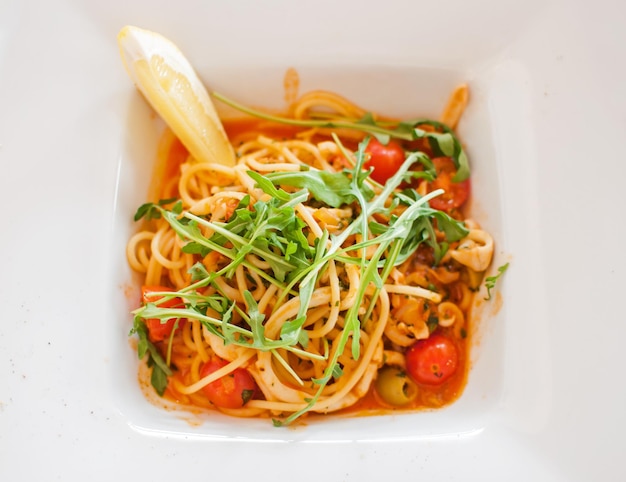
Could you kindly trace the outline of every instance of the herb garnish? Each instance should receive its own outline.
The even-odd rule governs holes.
[[[155,345],[149,342],[147,328],[141,317],[135,315],[133,328],[129,334],[137,334],[139,339],[137,347],[138,354],[138,358],[143,359],[147,354],[148,358],[147,362],[149,367],[152,367],[151,383],[159,395],[162,396],[167,386],[167,377],[172,374],[171,370],[162,357]]]
[[[175,198],[168,199],[164,199],[160,200],[157,204],[150,202],[143,204],[138,208],[134,217],[134,221],[137,221],[143,218],[147,220],[157,219],[161,219],[161,212],[159,208],[166,206],[173,203],[176,203],[172,209],[173,212],[177,212],[179,215],[182,210],[182,203]]]
[[[186,243],[182,251],[203,257],[215,250],[230,261],[222,268],[212,274],[199,262],[190,269],[193,284],[178,291],[165,293],[170,297],[179,297],[185,301],[185,308],[158,306],[166,297],[135,310],[135,331],[140,337],[140,356],[150,355],[149,362],[153,368],[152,383],[161,395],[164,390],[171,370],[149,339],[143,319],[185,318],[199,320],[210,332],[223,339],[225,344],[232,344],[269,352],[289,371],[298,384],[304,383],[277,350],[284,349],[302,356],[328,361],[321,378],[311,380],[317,388],[304,407],[282,421],[274,421],[275,425],[289,424],[314,407],[320,398],[326,385],[343,374],[339,359],[350,342],[351,355],[356,361],[360,355],[360,330],[370,317],[379,293],[391,271],[414,253],[422,242],[434,248],[436,263],[442,258],[450,242],[458,241],[469,232],[462,222],[430,207],[427,202],[444,191],[439,190],[422,197],[413,189],[397,190],[410,174],[409,170],[416,161],[428,166],[429,158],[422,152],[411,153],[395,174],[382,186],[373,183],[363,168],[366,158],[365,151],[369,138],[359,144],[353,168],[336,173],[324,173],[308,166],[297,172],[262,175],[253,171],[246,172],[269,198],[251,203],[250,195],[244,198],[227,222],[212,221],[183,210],[181,203],[168,200],[142,206],[135,217],[164,218]],[[305,351],[309,337],[303,327],[319,277],[332,260],[359,265],[361,276],[355,303],[346,311],[343,329],[335,340],[337,348],[319,355]],[[223,294],[215,281],[220,275],[230,279],[240,265],[279,288],[277,307],[290,296],[300,296],[300,307],[294,318],[284,323],[277,338],[268,338],[265,333],[265,314],[261,313],[251,293],[244,292],[245,306],[241,306]],[[312,198],[333,208],[352,203],[359,215],[341,231],[330,235],[326,230],[312,246],[308,240],[308,226],[296,215],[296,206]],[[250,253],[266,262],[271,269],[263,270],[247,260]],[[197,289],[212,285],[218,293],[206,298]],[[438,141],[442,150],[454,145],[454,140],[444,137]],[[356,234],[363,241],[344,247],[345,240]],[[373,220],[375,215],[385,216],[390,220],[386,225]],[[347,157],[351,155],[335,135],[334,140]],[[244,323],[231,323],[234,310]],[[218,318],[207,315],[208,305],[219,314]],[[433,222],[443,235],[443,241],[438,241]],[[288,186],[299,189],[290,194],[279,186]],[[364,253],[371,246],[375,253],[367,260]],[[209,228],[213,234],[207,238],[200,227]],[[406,207],[395,215],[391,210],[400,205]],[[366,298],[366,292],[373,284],[374,294]],[[366,311],[359,313],[364,302]]]
[[[420,118],[394,123],[376,121],[371,113],[367,113],[360,119],[351,119],[338,117],[328,118],[317,118],[304,120],[287,118],[270,114],[247,107],[232,100],[216,92],[211,93],[215,98],[240,111],[258,118],[289,125],[304,127],[355,129],[373,135],[383,144],[387,144],[390,138],[394,138],[409,141],[419,139],[427,139],[436,156],[446,156],[451,157],[458,171],[452,179],[456,183],[466,180],[470,174],[468,159],[459,140],[448,126],[440,122],[424,118]],[[424,126],[430,126],[438,131],[433,132],[423,129]],[[325,117],[322,113],[319,117]]]
[[[487,289],[487,296],[483,299],[488,300],[492,299],[491,298],[491,291],[495,286],[498,279],[505,273],[509,266],[508,262],[498,268],[498,274],[485,278],[485,286]]]

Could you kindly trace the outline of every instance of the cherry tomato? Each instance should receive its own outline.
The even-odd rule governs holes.
[[[454,343],[443,335],[439,334],[434,334],[427,339],[418,341],[408,349],[405,355],[406,359],[406,370],[410,377],[418,383],[429,385],[440,385],[452,376],[456,372],[458,364],[458,353]]]
[[[163,322],[158,319],[146,319],[145,322],[147,328],[150,341],[157,342],[162,341],[169,338],[176,323],[176,317]],[[173,291],[169,288],[160,286],[142,286],[142,298],[144,303],[153,302],[159,300],[162,296],[152,296],[151,293],[156,292]],[[159,307],[172,308],[184,307],[183,301],[179,298],[173,298],[159,304]],[[186,320],[181,318],[178,323],[178,329],[182,328]]]
[[[389,141],[387,145],[384,145],[375,138],[371,138],[365,150],[370,156],[364,166],[366,169],[373,168],[371,176],[377,182],[383,184],[396,173],[405,160],[405,155],[404,151],[400,145],[393,141]]]
[[[431,192],[438,189],[444,189],[445,192],[441,195],[434,198],[430,201],[431,207],[438,210],[448,212],[463,205],[467,200],[470,194],[471,185],[469,179],[459,182],[453,182],[452,180],[457,170],[452,160],[448,157],[440,157],[432,159],[437,174],[436,179],[428,184],[428,191]]]
[[[248,371],[242,368],[238,368],[229,374],[205,386],[203,390],[208,399],[215,405],[219,407],[235,409],[243,407],[250,399],[252,399],[257,391],[257,386],[255,381]],[[228,363],[220,358],[214,357],[202,366],[200,373],[200,377],[205,377],[223,367]]]

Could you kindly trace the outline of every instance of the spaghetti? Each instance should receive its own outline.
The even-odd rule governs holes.
[[[419,119],[409,124],[377,118],[336,94],[318,91],[307,93],[292,104],[286,119],[249,111],[257,117],[223,122],[238,160],[234,167],[196,161],[169,131],[164,139],[169,158],[154,199],[137,210],[142,227],[127,243],[127,258],[132,269],[143,277],[143,304],[135,313],[134,331],[139,337],[139,357],[148,359],[154,388],[167,398],[182,405],[219,410],[233,416],[274,418],[278,424],[289,423],[306,414],[442,406],[459,396],[467,375],[468,325],[473,292],[491,261],[494,246],[490,235],[462,214],[469,191],[467,158],[449,127],[457,124],[467,100],[467,88],[463,86],[454,93],[442,117],[447,124]],[[377,178],[389,168],[395,147],[398,161],[386,179]]]

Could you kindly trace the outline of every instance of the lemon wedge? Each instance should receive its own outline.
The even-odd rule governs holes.
[[[132,26],[125,26],[118,35],[118,46],[127,71],[137,87],[151,105],[181,141],[195,159],[201,162],[216,163],[229,166],[235,166],[235,154],[209,95],[190,63],[179,49],[168,39],[157,33]]]

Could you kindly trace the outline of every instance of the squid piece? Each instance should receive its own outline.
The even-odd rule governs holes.
[[[441,303],[437,308],[439,321],[438,324],[443,327],[447,327],[451,326],[456,323],[460,324],[462,326],[465,322],[463,313],[458,306],[454,303],[445,301]]]
[[[450,252],[453,259],[462,264],[477,272],[481,272],[486,270],[490,264],[493,256],[494,248],[494,242],[492,237],[485,231],[478,229],[472,229],[466,237],[461,242],[458,247]]]
[[[399,306],[393,310],[393,313],[386,324],[384,331],[385,335],[396,345],[407,347],[413,345],[416,340],[428,338],[429,334],[429,330],[424,318],[424,304],[423,300],[414,298],[406,300],[402,303],[395,303]]]

